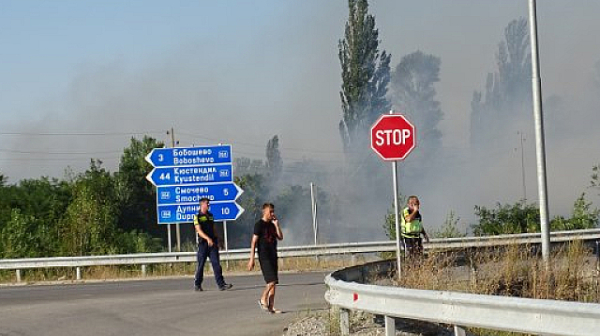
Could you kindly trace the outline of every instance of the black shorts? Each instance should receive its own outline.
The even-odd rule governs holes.
[[[261,256],[259,253],[259,260],[261,269],[265,282],[268,283],[275,282],[277,285],[278,281],[278,267],[277,256],[270,253],[263,253]]]
[[[403,237],[404,245],[405,243],[406,252],[411,253],[422,253],[423,249],[422,242],[422,238],[415,238]]]

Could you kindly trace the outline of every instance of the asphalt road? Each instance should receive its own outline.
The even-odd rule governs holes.
[[[234,276],[226,275],[226,280],[234,285],[230,291],[219,292],[211,275],[205,277],[204,292],[193,292],[193,278],[85,283],[81,284],[18,286],[0,287],[0,336],[15,335],[47,336],[104,335],[238,335],[249,336],[282,335],[284,329],[294,318],[308,310],[326,309],[324,277],[325,273],[305,273],[301,274],[280,274],[280,284],[277,289],[275,306],[285,312],[281,314],[269,314],[260,310],[257,301],[264,286],[262,275]]]

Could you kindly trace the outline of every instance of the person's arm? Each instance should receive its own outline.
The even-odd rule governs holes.
[[[256,244],[258,240],[258,236],[255,234],[254,233],[251,241],[250,254],[250,258],[248,264],[248,269],[250,272],[253,268],[255,263],[255,252]]]
[[[422,232],[420,233],[422,233],[424,237],[426,242],[429,242],[430,241],[429,237],[424,228],[422,228]]]
[[[201,228],[198,218],[198,216],[194,216],[194,226],[197,233],[201,238],[206,240],[209,246],[213,246],[213,241],[206,233],[205,234]]]
[[[272,222],[274,225],[276,229],[276,236],[278,240],[282,240],[283,238],[283,234],[279,225],[279,222],[277,218],[276,218],[272,220]]]

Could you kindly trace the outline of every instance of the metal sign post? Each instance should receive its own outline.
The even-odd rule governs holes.
[[[401,236],[399,215],[398,194],[398,184],[397,161],[402,160],[416,147],[416,128],[402,115],[390,111],[389,115],[384,114],[375,122],[371,128],[371,147],[384,161],[392,161],[393,189],[395,220],[397,269],[398,279],[401,279],[401,247],[400,242]]]

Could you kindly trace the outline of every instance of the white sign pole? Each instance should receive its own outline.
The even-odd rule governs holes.
[[[397,160],[392,161],[393,188],[394,206],[395,227],[396,237],[396,244],[397,266],[397,275],[399,281],[401,278],[401,246],[400,248],[401,235],[399,219],[398,190],[398,183]],[[390,114],[393,114],[393,110],[390,110]]]
[[[311,208],[313,224],[314,241],[314,245],[317,245],[317,234],[318,230],[317,217],[317,207],[316,203],[315,186],[311,181],[310,185],[311,203]]]
[[[224,231],[224,249],[227,253],[228,249],[228,242],[227,225],[227,221],[223,221]]]
[[[399,226],[400,226],[399,221],[399,216],[398,193],[398,186],[397,161],[392,161],[393,181],[393,185],[394,207],[395,220],[396,242],[397,265],[397,269],[398,281],[401,277],[401,251],[400,247],[401,233]]]
[[[167,224],[168,238],[168,252],[172,252],[172,248],[171,247],[172,243],[171,236],[171,224]]]
[[[225,253],[228,253],[228,240],[227,225],[227,221],[223,221],[224,237],[224,249]],[[229,270],[229,258],[227,258],[226,263],[226,269]]]

